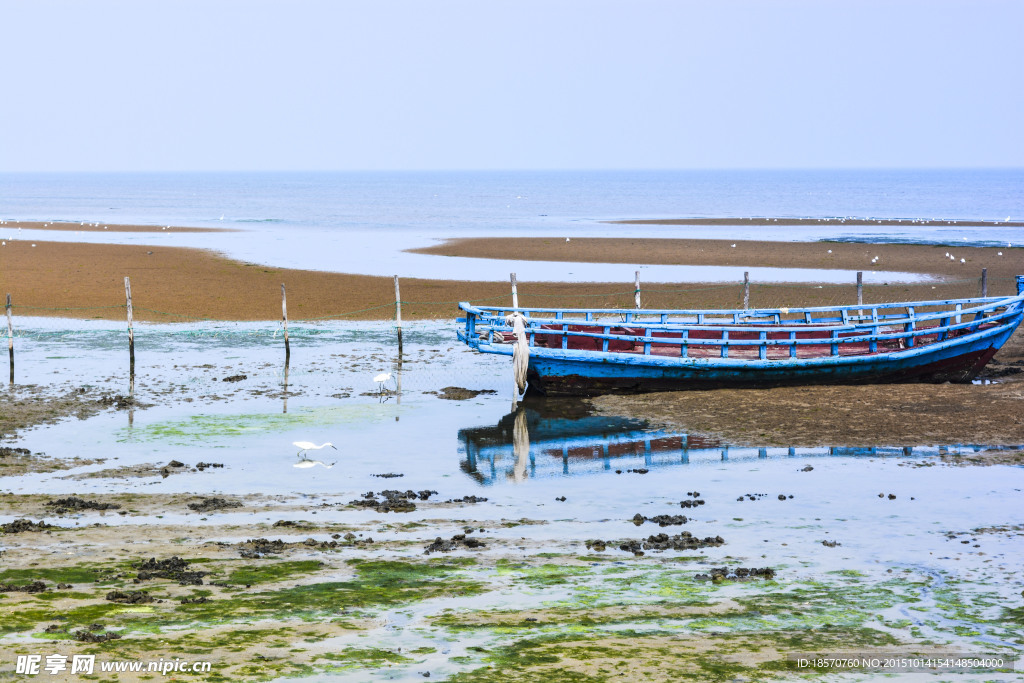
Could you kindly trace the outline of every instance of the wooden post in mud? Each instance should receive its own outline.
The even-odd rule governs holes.
[[[403,337],[402,326],[401,301],[399,283],[399,278],[396,274],[394,277],[396,312],[396,317],[398,344],[398,351],[400,359],[403,352]]]
[[[858,271],[856,275],[857,293],[857,302],[858,306],[863,305],[863,271]]]
[[[514,272],[510,274],[512,293],[513,308],[518,309],[519,305],[518,303],[517,280],[516,275]]]
[[[132,299],[130,283],[130,278],[126,275],[125,280],[126,303],[129,345],[130,369],[130,376],[132,383],[134,379],[135,358],[134,349],[133,318]]]
[[[281,283],[282,299],[282,320],[284,337],[284,341],[286,353],[286,368],[290,361],[290,347],[287,322],[286,293],[285,283]]]
[[[744,310],[749,310],[749,272],[744,271],[744,287],[743,306]]]
[[[9,363],[10,384],[14,385],[14,359],[13,336],[13,330],[11,306],[11,294],[7,292],[6,299],[6,313],[8,329]]]
[[[639,271],[635,271],[635,309],[641,309],[640,279],[640,275]]]
[[[988,297],[988,287],[987,272],[987,268],[983,268],[981,278],[981,297]]]

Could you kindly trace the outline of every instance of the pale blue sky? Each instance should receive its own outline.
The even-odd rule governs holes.
[[[500,0],[436,1],[103,1],[0,0],[0,93],[0,171],[217,170],[853,168],[1024,167],[1024,3],[1019,0],[752,1]]]

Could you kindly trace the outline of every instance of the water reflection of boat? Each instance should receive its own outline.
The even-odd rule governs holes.
[[[751,462],[764,459],[822,457],[914,457],[975,452],[989,448],[984,446],[886,446],[852,447],[736,447],[706,436],[656,429],[641,420],[620,417],[591,415],[580,410],[574,415],[548,409],[541,401],[534,407],[523,407],[501,418],[496,425],[459,430],[462,470],[481,484],[489,485],[505,480],[520,481],[530,478],[560,476],[580,476],[618,470],[651,469],[689,465]]]
[[[458,331],[459,339],[479,352],[512,355],[515,339],[509,320],[523,318],[529,355],[527,375],[531,392],[549,395],[587,395],[726,387],[903,382],[971,382],[1019,325],[1024,314],[1024,276],[1019,276],[1017,296],[806,308],[711,310],[555,309],[483,307],[462,303],[464,329]]]

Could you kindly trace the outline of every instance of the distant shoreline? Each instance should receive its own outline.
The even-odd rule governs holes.
[[[1024,221],[993,221],[950,219],[904,219],[857,217],[805,218],[779,217],[717,217],[711,218],[641,219],[602,221],[607,224],[637,225],[694,226],[743,226],[747,225],[782,226],[786,227],[816,225],[882,226],[897,226],[904,227],[908,225],[935,226],[955,225],[963,227],[1024,227]]]

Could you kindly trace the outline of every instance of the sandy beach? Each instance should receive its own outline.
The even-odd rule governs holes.
[[[233,260],[208,251],[187,248],[89,244],[14,240],[0,248],[0,294],[11,293],[15,314],[110,319],[124,317],[124,276],[131,277],[135,319],[168,322],[196,319],[243,320],[275,320],[280,318],[280,285],[286,284],[290,319],[394,319],[394,281],[390,278],[269,267]],[[1024,248],[945,247],[912,245],[661,239],[627,239],[489,238],[457,240],[419,251],[446,256],[648,264],[678,264],[822,268],[855,270],[888,270],[929,274],[942,282],[864,286],[865,303],[978,295],[981,270],[987,267],[990,294],[1015,292],[1014,276],[1024,271]],[[506,273],[489,282],[401,278],[403,319],[455,318],[459,301],[499,303],[511,297]],[[552,283],[519,282],[520,305],[531,307],[633,307],[633,283]],[[727,308],[742,305],[742,284],[688,283],[642,283],[644,308]],[[855,301],[853,281],[848,285],[811,286],[752,282],[751,306],[833,305]],[[952,250],[955,260],[943,256]]]

